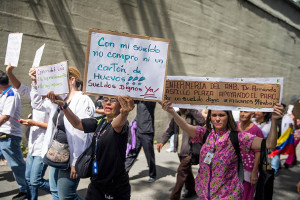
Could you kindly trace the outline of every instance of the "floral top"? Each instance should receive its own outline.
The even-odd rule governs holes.
[[[198,173],[195,180],[195,189],[200,199],[205,200],[219,199],[220,200],[234,199],[238,200],[242,199],[243,195],[243,186],[239,179],[237,171],[238,171],[238,159],[235,152],[234,148],[230,140],[229,133],[231,133],[227,130],[215,133],[213,129],[207,138],[206,142],[201,149],[200,153],[199,168]],[[238,136],[240,149],[242,153],[242,151],[249,152],[252,143],[255,136],[248,133],[240,132],[239,131]],[[200,126],[197,127],[198,131],[196,137],[190,140],[194,143],[202,142],[202,139],[205,133],[205,129]],[[203,163],[207,153],[213,151],[214,151],[214,155],[210,164]]]

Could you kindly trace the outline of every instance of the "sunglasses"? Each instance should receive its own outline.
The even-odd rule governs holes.
[[[106,104],[109,100],[111,103],[117,103],[118,102],[117,98],[112,98],[104,97],[103,100]]]

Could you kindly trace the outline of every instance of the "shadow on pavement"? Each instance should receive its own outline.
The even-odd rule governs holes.
[[[275,178],[274,189],[273,198],[274,200],[281,199],[296,200],[300,200],[300,196],[296,191],[296,185],[299,180],[300,176],[299,171],[300,165],[298,164],[287,169],[283,167],[281,168],[283,169],[279,170],[278,174]]]
[[[8,196],[15,195],[19,193],[19,189],[15,189],[13,190],[0,193],[0,198],[3,198]]]
[[[157,180],[163,177],[165,177],[169,175],[174,176],[175,178],[176,172],[177,171],[171,168],[164,167],[162,166],[156,165],[157,176],[156,179]],[[150,170],[146,169],[142,171],[138,174],[129,178],[131,180],[135,180],[141,178],[150,176],[149,175],[149,171]],[[169,162],[166,164],[174,165],[174,163],[177,164],[174,162]],[[142,182],[145,182],[149,179],[146,179]]]
[[[15,180],[13,176],[13,175],[12,171],[3,171],[1,172],[0,173],[0,181],[3,181],[14,182]]]

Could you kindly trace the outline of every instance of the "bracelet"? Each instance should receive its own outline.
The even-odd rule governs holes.
[[[64,106],[59,108],[61,108],[61,110],[63,110],[67,109],[67,108],[69,104],[65,102]]]

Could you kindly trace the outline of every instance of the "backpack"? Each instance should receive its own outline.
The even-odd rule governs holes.
[[[233,131],[229,134],[231,143],[232,143],[235,150],[235,152],[238,158],[238,176],[241,182],[243,183],[244,179],[244,175],[243,164],[242,157],[240,151],[238,137],[238,131]],[[209,134],[209,132],[206,128],[206,131],[203,137],[203,143],[204,145],[206,141]]]

